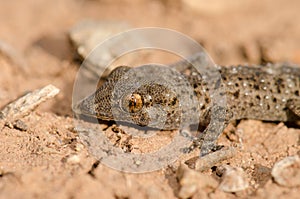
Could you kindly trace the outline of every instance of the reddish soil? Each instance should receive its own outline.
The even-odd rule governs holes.
[[[152,26],[174,29],[195,39],[203,45],[216,63],[223,65],[252,63],[257,64],[268,62],[282,62],[286,61],[300,64],[300,1],[269,0],[255,1],[247,0],[242,3],[235,1],[215,0],[210,3],[206,1],[182,0],[131,0],[119,1],[97,0],[59,0],[45,1],[25,0],[21,1],[1,1],[0,5],[0,63],[1,67],[0,80],[0,107],[26,93],[51,83],[61,90],[58,96],[44,103],[22,120],[27,126],[27,131],[22,131],[3,125],[4,121],[0,121],[0,141],[0,198],[113,198],[117,199],[134,198],[178,198],[179,186],[176,171],[180,161],[186,160],[198,154],[197,152],[180,158],[177,162],[162,170],[141,174],[130,174],[117,171],[97,163],[96,159],[88,152],[88,148],[80,141],[78,134],[74,129],[71,106],[73,83],[80,63],[74,59],[74,53],[67,36],[68,31],[79,22],[85,19],[124,21],[135,27],[145,27]],[[219,165],[229,164],[243,169],[246,173],[250,185],[248,189],[235,193],[226,193],[217,188],[213,190],[199,189],[191,198],[276,198],[297,198],[300,194],[300,188],[280,186],[271,178],[270,171],[275,163],[287,156],[300,154],[300,131],[299,124],[287,125],[280,123],[268,123],[252,120],[243,120],[235,127],[231,124],[219,139],[219,143],[228,146],[239,146],[240,150],[233,158],[223,161]],[[145,151],[162,145],[154,140],[141,146]],[[2,44],[10,44],[12,51],[6,51]],[[203,173],[210,177],[215,175],[211,169]],[[160,133],[161,139],[170,137],[167,133]]]

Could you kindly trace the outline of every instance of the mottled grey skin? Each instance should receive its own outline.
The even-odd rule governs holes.
[[[96,117],[103,120],[118,120],[145,126],[168,130],[181,128],[182,123],[198,123],[202,126],[209,126],[195,141],[191,149],[196,146],[201,147],[201,156],[205,155],[215,148],[215,143],[220,134],[226,126],[231,120],[244,119],[254,119],[268,121],[293,121],[300,120],[300,67],[284,64],[279,64],[264,66],[240,66],[218,67],[218,70],[221,75],[221,81],[216,80],[210,87],[205,80],[204,75],[199,73],[192,65],[200,63],[200,58],[195,57],[188,62],[184,61],[171,65],[173,67],[155,69],[155,67],[146,70],[146,67],[142,68],[137,74],[128,75],[129,67],[119,67],[112,72],[105,83],[93,94],[79,103],[74,109],[75,112]],[[220,89],[220,96],[226,97],[227,103],[223,106],[216,105],[211,98],[210,88]],[[155,74],[165,74],[157,79],[176,79],[168,85],[170,86],[155,82],[155,78],[145,81],[142,79],[150,74],[156,76]],[[193,97],[185,88],[189,85],[195,94]],[[159,105],[160,109],[153,109],[154,105]],[[194,103],[195,95],[197,103]],[[211,113],[215,113],[213,119]],[[118,89],[115,88],[118,83]],[[210,122],[213,120],[218,122]]]

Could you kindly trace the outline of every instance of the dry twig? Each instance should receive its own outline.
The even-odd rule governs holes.
[[[23,117],[27,115],[33,110],[40,104],[48,99],[52,98],[58,94],[59,93],[59,89],[52,85],[48,85],[40,89],[38,89],[27,94],[10,103],[3,108],[0,112],[0,119],[6,120],[8,122],[12,122]]]

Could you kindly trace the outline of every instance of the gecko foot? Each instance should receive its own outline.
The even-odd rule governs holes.
[[[191,152],[197,148],[201,148],[203,140],[200,141],[202,142],[196,142],[194,141],[192,145],[188,147],[182,149],[182,152],[185,153],[190,153]]]

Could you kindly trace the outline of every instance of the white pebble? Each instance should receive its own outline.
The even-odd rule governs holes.
[[[281,185],[284,186],[289,187],[293,187],[300,186],[300,159],[298,155],[294,156],[287,157],[275,163],[274,167],[273,168],[271,174],[275,181],[276,182]]]
[[[249,183],[246,175],[242,168],[235,168],[228,165],[225,166],[225,171],[223,175],[222,180],[218,188],[225,192],[236,192],[244,190],[248,188],[249,187]]]

